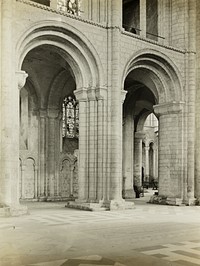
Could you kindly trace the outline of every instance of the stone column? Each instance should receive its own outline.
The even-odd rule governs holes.
[[[141,29],[140,35],[145,38],[146,38],[146,0],[140,0],[140,31]]]
[[[87,101],[88,100],[87,95],[87,89],[85,88],[80,88],[82,89],[75,90],[74,93],[76,97],[76,98],[79,102],[79,152],[78,159],[79,157],[78,164],[78,188],[79,186],[78,193],[78,202],[86,202],[88,198],[88,156],[87,151],[88,147],[87,128],[87,110],[88,106]]]
[[[111,53],[110,69],[111,79],[111,93],[110,97],[111,109],[110,119],[111,119],[110,125],[111,129],[111,147],[110,154],[111,152],[110,161],[110,183],[109,196],[111,201],[110,204],[110,210],[114,209],[123,208],[124,204],[122,198],[122,97],[123,99],[121,88],[119,85],[121,81],[119,77],[120,69],[120,40],[121,36],[120,29],[122,25],[122,0],[112,0],[110,5],[110,9],[111,21],[110,19],[111,26],[111,30],[109,38],[110,44],[112,48]]]
[[[58,119],[59,111],[60,110],[55,110],[49,109],[48,112],[48,136],[47,155],[47,159],[48,179],[48,195],[50,198],[54,198],[55,194],[56,186],[55,169],[57,157],[56,159],[55,154],[57,144],[59,147],[59,142],[56,138],[57,135],[55,131],[60,129],[56,128],[56,119]]]
[[[22,165],[21,170],[21,198],[24,199],[24,181],[26,166],[24,165]]]
[[[89,187],[89,198],[90,202],[94,201],[94,203],[97,199],[96,195],[97,191],[97,181],[96,177],[97,163],[97,111],[95,89],[93,88],[89,88],[87,92],[88,94],[88,180],[89,184],[88,189]]]
[[[46,175],[46,126],[47,114],[46,110],[42,110],[42,108],[39,113],[39,185],[40,189],[39,192],[39,196],[40,200],[44,200],[47,196],[47,192]]]
[[[38,167],[34,165],[34,199],[37,199],[38,197]]]
[[[56,140],[55,151],[55,159],[56,157],[55,164],[55,189],[54,194],[55,192],[55,197],[59,198],[60,197],[59,193],[60,195],[60,154],[62,151],[63,140],[62,133],[62,112],[59,112],[58,115],[57,119],[55,121],[55,130],[56,128],[55,136]]]
[[[145,134],[146,133],[141,132],[137,132],[135,133],[134,146],[134,185],[139,186],[143,185],[142,184],[142,139],[144,138]]]
[[[196,0],[188,0],[188,8],[189,12],[188,17],[188,37],[189,35],[188,46],[189,54],[187,54],[188,64],[188,73],[186,78],[188,83],[188,111],[187,109],[188,123],[187,127],[188,129],[188,154],[187,158],[188,162],[187,177],[187,195],[188,199],[187,201],[188,205],[192,205],[195,201],[194,197],[195,169],[195,129],[196,125],[195,116],[195,112],[196,90],[196,35]]]
[[[133,154],[134,148],[134,124],[133,115],[131,114],[127,114],[124,121],[123,128],[123,169],[124,189],[124,197],[127,198],[132,198],[134,197],[133,186],[133,164],[134,158]]]
[[[197,78],[197,84],[196,82],[197,87],[196,92],[196,124],[195,141],[196,139],[195,146],[195,190],[195,197],[199,199],[200,199],[200,49],[198,49],[196,50],[197,54],[197,70],[196,74]],[[197,43],[200,43],[200,29],[198,26],[197,37]],[[197,23],[199,26],[200,20],[200,14],[198,11],[197,16]],[[197,1],[197,9],[195,10],[200,10],[200,1]]]
[[[107,159],[107,144],[106,140],[107,122],[106,117],[107,119],[107,111],[106,107],[107,107],[106,101],[107,99],[107,88],[95,88],[97,103],[97,141],[98,139],[97,148],[97,199],[100,200],[105,201],[108,199],[107,196],[107,167],[106,163]]]
[[[155,145],[154,143],[153,152],[153,169],[152,174],[153,172],[153,177],[155,180],[156,176],[156,150]]]
[[[15,8],[15,1],[11,0],[2,0],[1,3],[1,54],[1,71],[0,75],[1,82],[0,97],[1,118],[0,122],[1,128],[1,154],[0,192],[0,205],[4,206],[6,211],[6,215],[18,215],[26,213],[28,209],[19,205],[19,90],[24,86],[27,75],[25,72],[21,71],[15,73],[15,67],[13,58],[15,58],[14,49],[13,33],[12,29],[13,29],[12,21]]]
[[[145,167],[144,171],[145,169],[145,174],[144,181],[150,182],[149,181],[149,146],[147,143],[145,146]]]
[[[182,203],[183,199],[182,190],[183,192],[183,180],[184,176],[183,169],[183,159],[184,155],[183,144],[183,138],[184,134],[183,125],[182,109],[184,104],[181,102],[169,102],[171,103],[162,104],[154,106],[154,111],[159,117],[159,195],[165,197],[168,204],[178,205]]]

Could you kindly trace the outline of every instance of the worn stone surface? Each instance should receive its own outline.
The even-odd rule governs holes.
[[[159,183],[159,195],[165,196],[171,201],[192,205],[200,194],[200,146],[199,139],[200,116],[199,103],[200,95],[199,82],[200,61],[198,45],[200,36],[199,30],[200,12],[199,2],[195,0],[150,1],[144,0],[131,2],[118,0],[106,1],[81,1],[73,6],[63,5],[64,1],[47,1],[3,0],[1,6],[1,70],[1,156],[0,203],[9,206],[19,203],[19,198],[29,200],[60,200],[70,198],[93,202],[110,202],[113,208],[124,208],[122,197],[130,197],[135,183],[139,187],[143,181],[141,170],[143,166],[145,181],[151,181],[154,177]],[[66,140],[63,136],[63,120],[69,127],[68,120],[63,115],[63,99],[70,96],[78,101],[79,114],[75,123],[79,124],[76,139]],[[153,135],[144,133],[144,125],[147,118],[153,112],[159,121],[159,131]],[[139,27],[134,31],[130,30],[130,26]],[[129,4],[132,8],[134,14],[130,14]],[[122,26],[131,23],[135,25]]]

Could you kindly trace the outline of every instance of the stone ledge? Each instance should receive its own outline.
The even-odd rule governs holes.
[[[105,207],[100,203],[91,203],[83,202],[69,201],[65,206],[65,207],[70,208],[82,210],[89,211],[107,211],[108,209],[109,208]]]
[[[126,199],[135,199],[135,191],[134,193],[133,189],[127,189],[122,191],[124,192],[121,194],[123,194],[123,198]]]
[[[27,206],[19,205],[15,205],[17,206],[4,206],[0,208],[0,217],[3,217],[18,216],[30,214],[29,213]]]
[[[183,203],[183,199],[180,198],[170,197],[158,195],[153,195],[150,199],[148,203],[156,204],[165,205],[179,206],[184,205]]]
[[[96,203],[89,202],[69,201],[65,207],[70,208],[89,211],[110,211],[121,210],[134,209],[135,207],[134,203],[132,202],[127,202],[124,200],[113,200],[109,201],[100,201]]]

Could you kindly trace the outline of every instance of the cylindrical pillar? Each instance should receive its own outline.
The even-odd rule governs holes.
[[[162,104],[154,106],[154,111],[159,117],[159,180],[159,195],[164,196],[169,200],[169,204],[177,204],[177,202],[181,203],[183,199],[182,191],[183,189],[183,180],[184,176],[183,165],[183,153],[184,155],[183,146],[183,133],[184,135],[183,126],[182,110],[184,104],[181,102],[172,102],[170,103]]]
[[[107,200],[107,182],[106,161],[106,156],[107,158],[106,150],[107,146],[106,145],[106,138],[105,140],[107,127],[106,116],[106,109],[107,89],[105,88],[96,88],[97,110],[97,141],[98,139],[97,148],[97,199],[100,200]]]
[[[79,154],[78,159],[79,157],[78,164],[78,201],[82,202],[87,201],[88,197],[88,164],[87,166],[88,160],[87,154],[88,148],[87,125],[87,106],[88,108],[87,99],[87,89],[83,88],[74,91],[76,98],[79,102]]]
[[[56,133],[56,124],[55,122],[58,117],[59,111],[57,110],[48,110],[48,139],[47,158],[48,180],[48,196],[53,197],[55,196],[56,183],[55,174],[55,167],[56,163],[55,152],[55,148],[57,144]]]
[[[124,197],[127,198],[132,198],[133,196],[133,164],[134,160],[133,156],[134,144],[134,122],[132,114],[127,114],[125,117],[123,125],[123,167],[124,191]]]
[[[39,196],[41,199],[47,196],[46,176],[46,125],[47,115],[46,110],[40,110],[39,115],[39,122],[40,120],[39,127],[39,175],[40,179],[39,181],[40,187]]]
[[[149,182],[149,146],[147,143],[145,146],[145,181],[148,182]]]
[[[96,97],[94,88],[90,88],[89,90],[88,88],[88,177],[89,187],[88,185],[89,199],[90,201],[94,201],[96,200],[97,186],[96,172],[97,168],[97,126],[97,109],[96,111],[97,106]]]
[[[122,201],[122,103],[125,97],[122,93],[126,93],[121,91],[121,86],[119,86],[120,82],[119,76],[120,56],[120,29],[119,29],[122,25],[122,0],[112,0],[110,5],[111,23],[112,28],[111,35],[112,54],[111,59],[111,82],[112,86],[111,93],[111,121],[110,125],[112,130],[111,147],[111,162],[110,185],[110,191],[109,195],[111,200],[116,201]],[[114,206],[113,206],[115,209],[116,205],[113,201]]]
[[[188,155],[187,159],[188,163],[187,189],[188,203],[189,205],[194,203],[194,188],[195,166],[195,137],[194,139],[195,133],[195,112],[196,90],[196,66],[195,68],[196,62],[196,0],[188,0],[188,13],[189,11],[188,22],[189,25],[188,30],[188,35],[189,39],[188,48],[191,52],[188,55],[188,92],[189,90],[188,97],[188,113],[187,111],[188,119]]]
[[[142,140],[144,137],[146,135],[142,132],[137,132],[135,133],[134,146],[134,186],[141,186],[142,184]]]

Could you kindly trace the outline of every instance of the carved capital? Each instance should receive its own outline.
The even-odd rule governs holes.
[[[96,99],[96,90],[95,89],[91,87],[90,89],[89,87],[87,91],[88,95],[88,100],[91,101],[95,101]]]
[[[158,116],[170,114],[174,114],[182,112],[183,108],[185,103],[183,102],[176,102],[175,101],[171,102],[162,104],[156,105],[153,106],[154,111]]]
[[[146,134],[144,133],[146,132],[140,131],[139,131],[135,133],[135,139],[136,139],[140,140],[141,138],[141,140],[144,139]]]
[[[48,109],[48,116],[49,118],[53,118],[54,119],[59,117],[59,111],[60,113],[59,109]]]
[[[87,101],[88,98],[87,93],[87,89],[85,88],[81,88],[74,91],[74,93],[76,98],[80,103],[82,101],[83,102]]]
[[[126,97],[127,91],[123,90],[121,92],[121,102],[123,103]]]
[[[47,114],[47,111],[44,109],[40,109],[39,112],[39,116],[42,118],[46,118]]]
[[[103,87],[99,88],[97,88],[95,89],[96,95],[97,100],[102,100],[107,98],[107,88]]]
[[[18,88],[19,90],[24,87],[25,83],[26,83],[26,79],[28,76],[28,74],[24,71],[16,71],[17,82]]]

